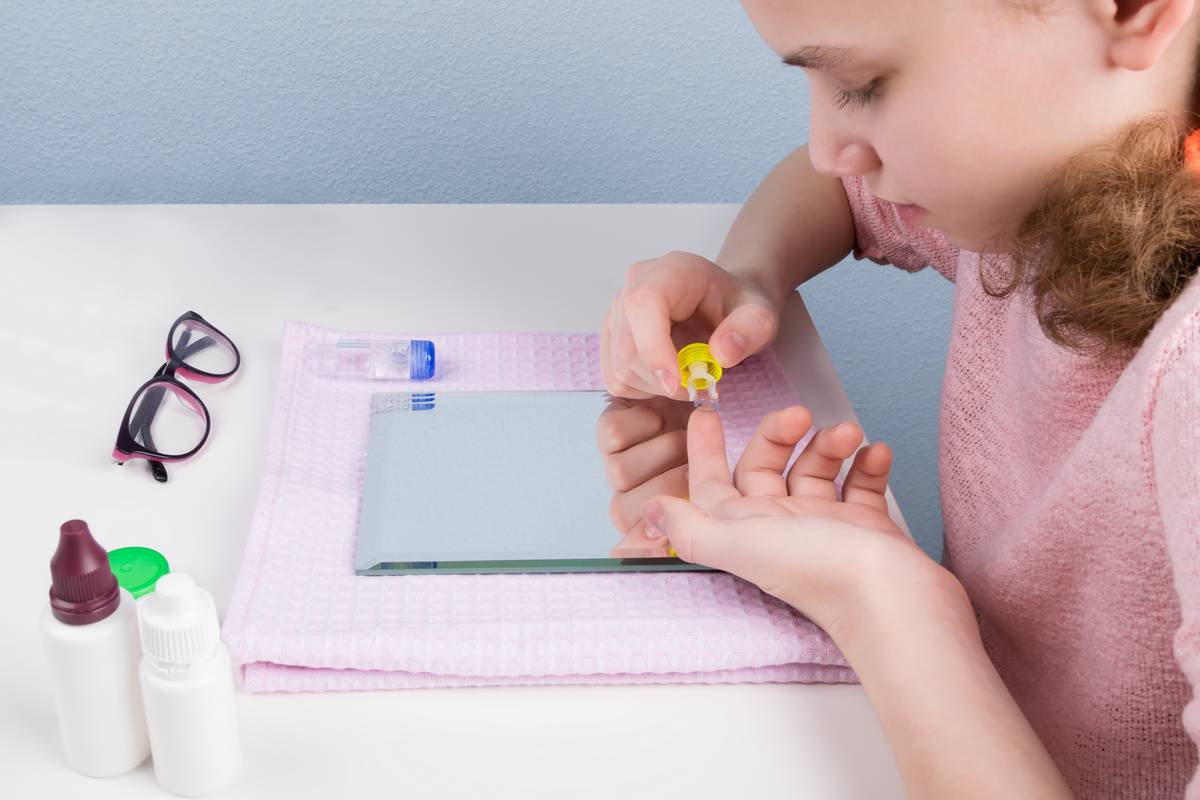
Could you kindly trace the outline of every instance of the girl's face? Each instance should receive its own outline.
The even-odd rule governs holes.
[[[1036,207],[1045,176],[1054,165],[1091,142],[1108,137],[1134,118],[1157,110],[1189,108],[1195,33],[1186,28],[1157,63],[1139,71],[1117,65],[1112,54],[1120,15],[1098,0],[1053,3],[1041,16],[1008,0],[837,0],[742,0],[751,19],[766,43],[787,61],[805,67],[811,90],[810,158],[816,171],[834,177],[862,175],[868,189],[882,200],[924,207],[919,223],[943,230],[956,246],[983,251],[993,236],[1011,232]]]

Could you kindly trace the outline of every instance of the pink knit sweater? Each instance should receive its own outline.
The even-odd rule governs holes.
[[[1006,299],[991,298],[981,287],[977,254],[958,250],[934,229],[906,226],[893,207],[874,198],[859,179],[845,179],[858,240],[853,255],[915,271],[930,265],[955,284],[953,323],[941,401],[939,448],[946,565],[960,578],[975,607],[983,640],[996,668],[1079,798],[1179,797],[1200,798],[1200,779],[1188,782],[1197,768],[1200,704],[1190,700],[1200,676],[1200,279],[1192,279],[1130,362],[1099,364],[1052,344],[1041,331],[1027,301],[1018,293]]]

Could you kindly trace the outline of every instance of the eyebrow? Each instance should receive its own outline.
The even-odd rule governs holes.
[[[842,64],[849,59],[853,51],[849,48],[828,46],[804,46],[793,51],[783,57],[783,63],[788,65],[821,70],[834,68]]]

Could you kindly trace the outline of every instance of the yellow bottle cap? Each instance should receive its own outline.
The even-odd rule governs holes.
[[[721,379],[722,369],[706,343],[692,343],[678,351],[678,364],[680,369],[681,383],[688,391],[689,397],[693,402],[697,402],[699,392],[707,392],[713,402],[717,399],[717,382]]]

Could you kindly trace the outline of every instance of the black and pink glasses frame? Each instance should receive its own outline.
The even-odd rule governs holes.
[[[156,481],[166,482],[168,477],[164,463],[184,461],[196,455],[205,445],[211,429],[211,422],[207,408],[195,393],[177,379],[176,375],[202,383],[218,383],[232,377],[240,367],[240,352],[231,340],[194,311],[188,311],[175,320],[168,332],[165,349],[167,361],[134,394],[127,407],[119,429],[112,456],[118,466],[129,460],[146,459]],[[164,453],[156,448],[151,431],[151,425],[168,391],[203,420],[203,433],[194,447],[182,453]],[[219,373],[206,371],[188,363],[188,359],[213,346],[225,347],[232,357],[232,369]],[[204,334],[193,340],[192,332]]]

